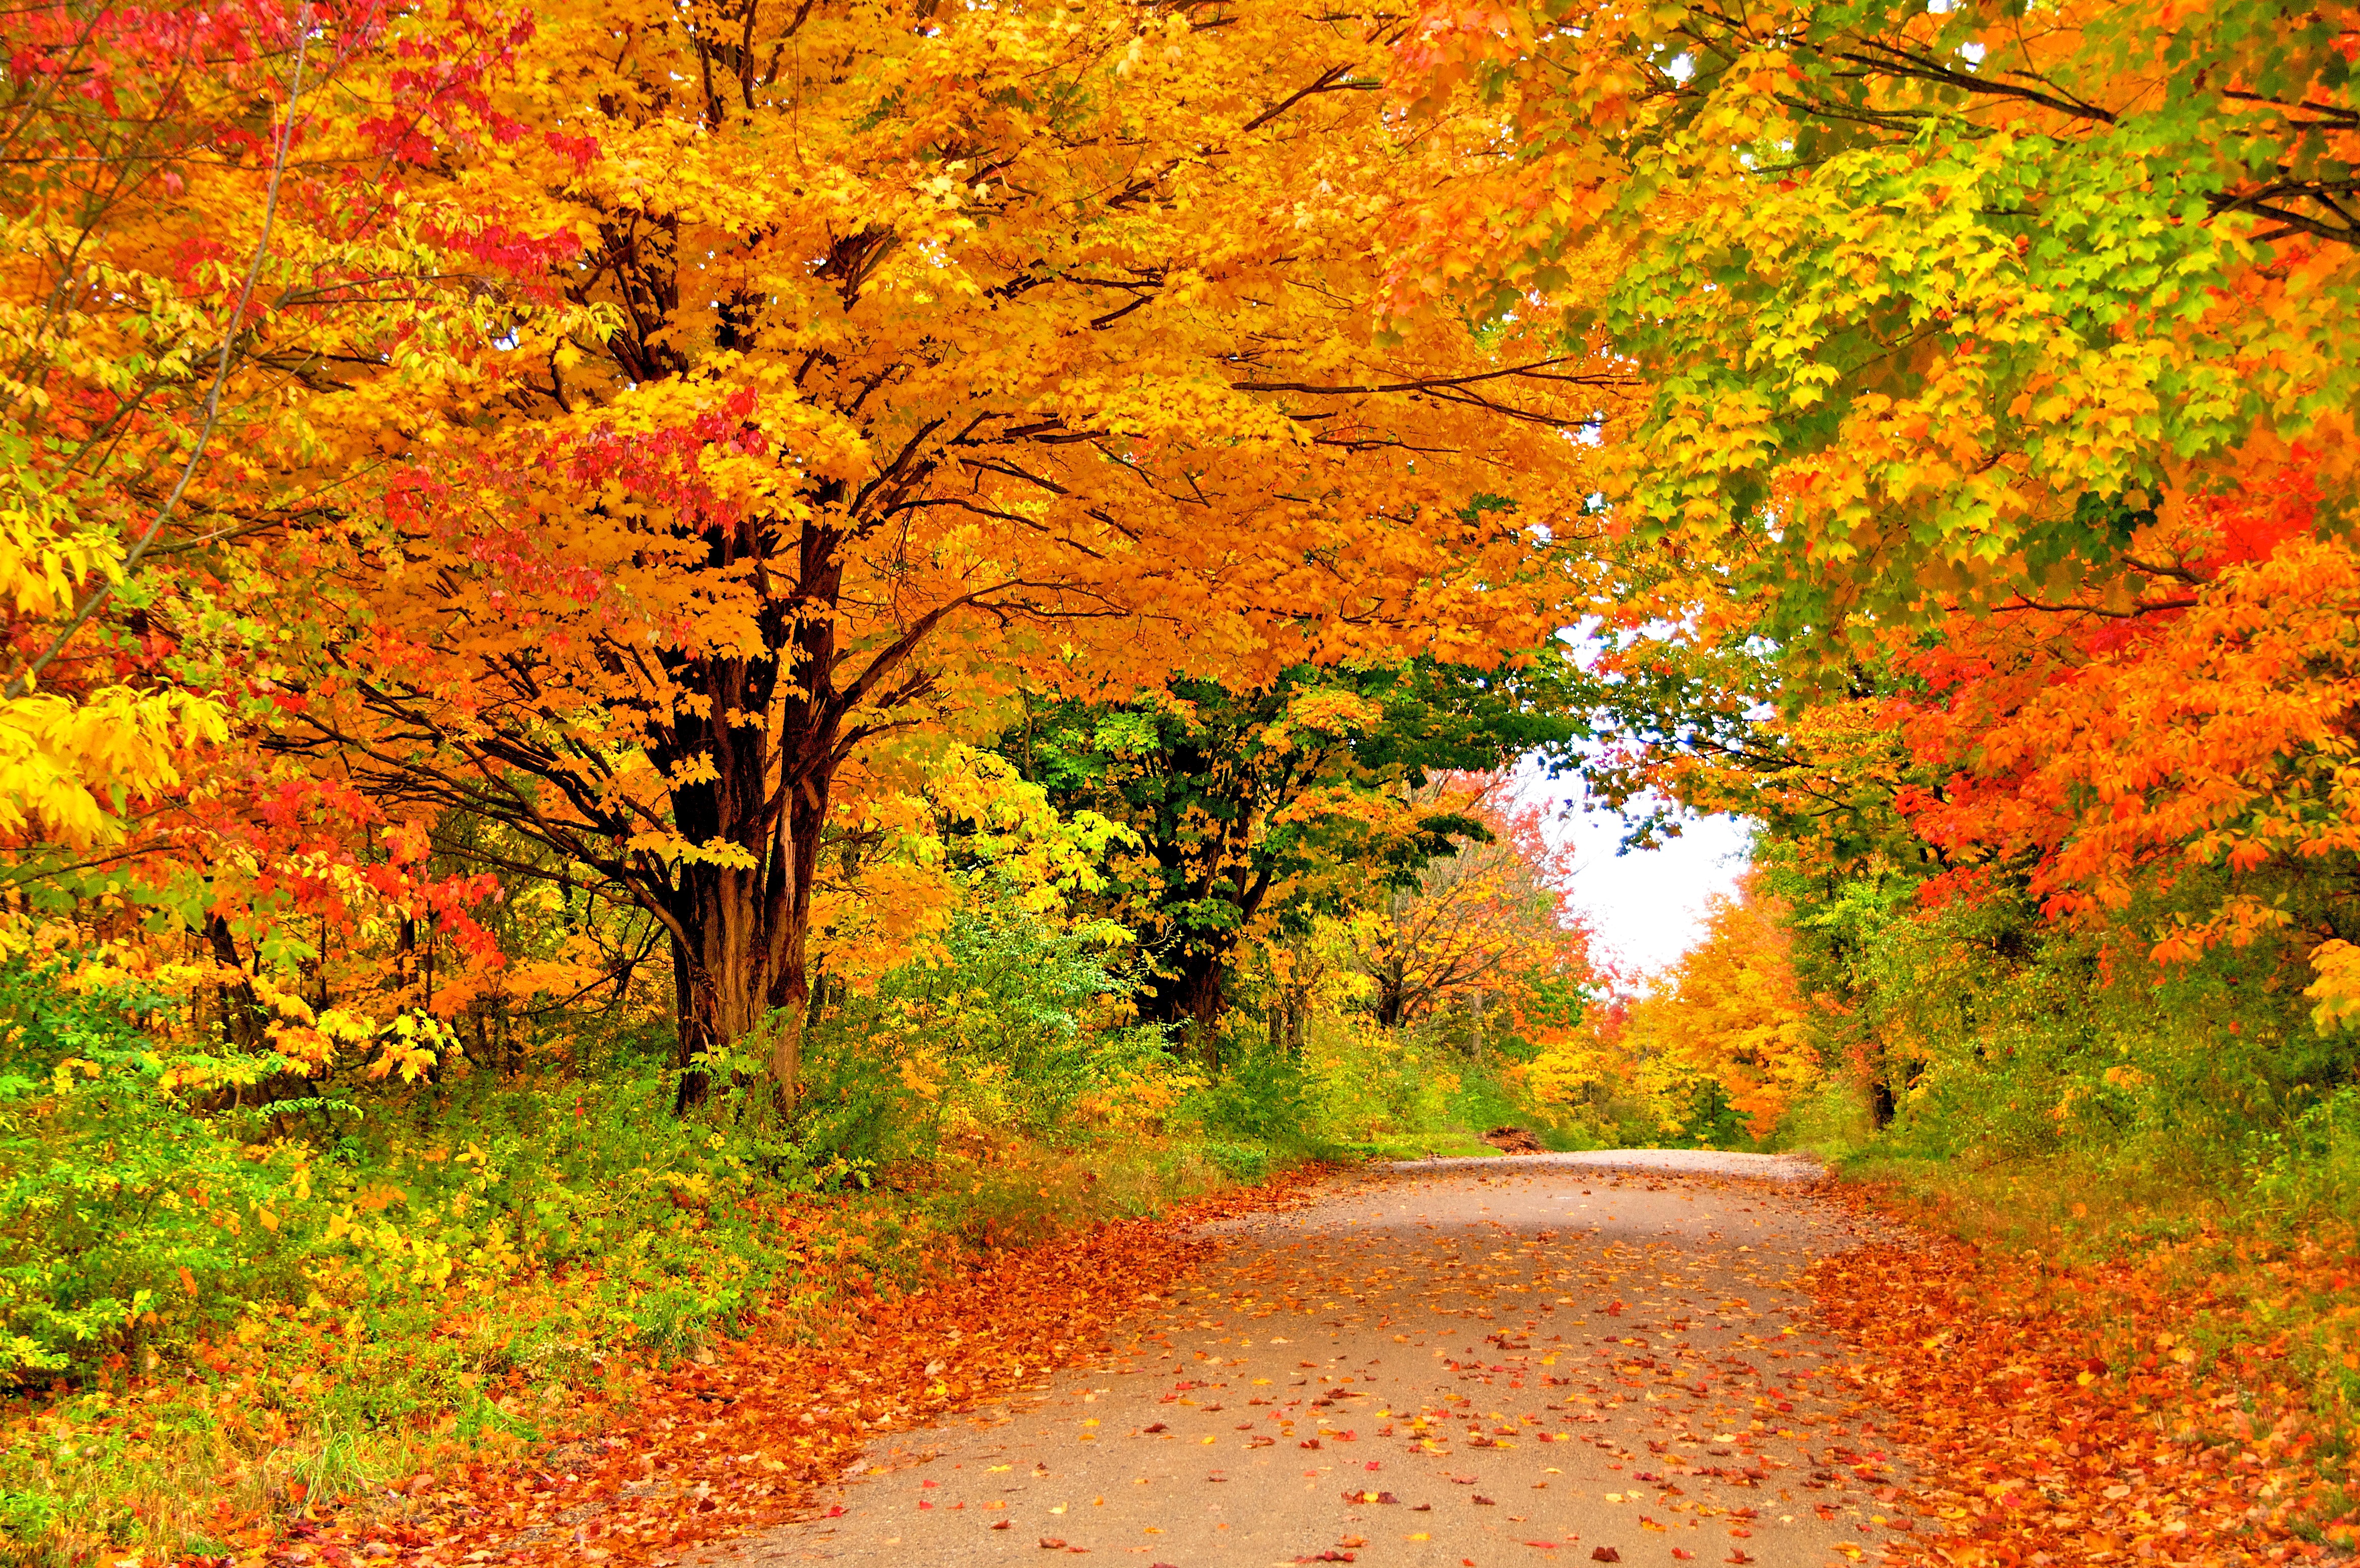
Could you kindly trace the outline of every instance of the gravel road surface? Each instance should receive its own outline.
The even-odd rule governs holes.
[[[1043,1563],[1083,1554],[1147,1568],[1221,1568],[1339,1562],[1415,1568],[1606,1562],[1831,1565],[1873,1557],[1900,1520],[1874,1498],[1898,1478],[1842,1371],[1843,1349],[1814,1330],[1797,1279],[1810,1260],[1856,1244],[1853,1220],[1813,1194],[1808,1161],[1675,1150],[1408,1162],[1340,1180],[1310,1207],[1208,1225],[1218,1251],[1203,1272],[1150,1301],[1103,1364],[1048,1380],[1019,1400],[879,1442],[807,1519],[705,1557],[717,1565]]]

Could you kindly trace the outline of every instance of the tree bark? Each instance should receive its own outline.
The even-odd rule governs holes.
[[[1143,1011],[1148,1021],[1177,1029],[1183,1042],[1209,1074],[1220,1070],[1219,1022],[1227,1008],[1223,956],[1213,952],[1191,951],[1182,955],[1173,973],[1157,975],[1149,991]]]
[[[257,1049],[265,1041],[268,1016],[249,980],[244,978],[246,967],[226,918],[216,912],[208,917],[204,929],[209,948],[217,963],[241,974],[235,983],[219,986],[218,992],[224,1024],[230,1041],[245,1050]]]
[[[1405,1010],[1405,986],[1403,967],[1397,959],[1389,959],[1376,967],[1377,990],[1374,1008],[1377,1023],[1385,1029],[1395,1029],[1402,1024]]]
[[[681,868],[670,904],[679,1028],[678,1064],[683,1071],[679,1102],[683,1109],[705,1097],[705,1059],[734,1045],[759,1040],[766,1070],[784,1101],[792,1102],[799,1091],[803,1026],[810,1001],[809,945],[812,897],[825,797],[824,784],[795,789],[794,807],[782,811],[759,864],[752,868],[697,861]],[[711,789],[727,795],[730,784],[757,783],[723,776]],[[833,767],[811,769],[824,782]]]

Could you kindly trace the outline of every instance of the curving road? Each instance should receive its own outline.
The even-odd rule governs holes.
[[[1797,1279],[1810,1260],[1856,1244],[1858,1221],[1817,1196],[1808,1159],[1669,1150],[1408,1162],[1338,1183],[1310,1207],[1207,1226],[1219,1246],[1207,1268],[1148,1307],[1112,1358],[1041,1384],[1022,1400],[880,1442],[806,1520],[705,1555],[712,1565],[1042,1563],[1084,1554],[1153,1568],[1344,1562],[1415,1568],[1562,1563],[1831,1564],[1861,1560],[1912,1521],[1889,1518],[1890,1461],[1844,1377],[1841,1348],[1814,1330]]]

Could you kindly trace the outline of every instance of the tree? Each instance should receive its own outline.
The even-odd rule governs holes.
[[[845,762],[886,731],[944,721],[979,726],[1017,677],[1119,698],[1182,671],[1255,687],[1288,668],[1402,649],[1475,663],[1546,635],[1579,525],[1588,448],[1566,434],[1601,417],[1618,373],[1529,326],[1477,335],[1446,308],[1382,328],[1371,311],[1390,239],[1373,190],[1444,190],[1480,161],[1470,109],[1442,137],[1388,115],[1375,86],[1397,27],[1382,14],[1257,0],[1226,8],[1093,5],[1049,14],[889,2],[671,6],[608,0],[550,17],[493,104],[524,133],[491,155],[449,154],[444,191],[489,233],[568,227],[584,244],[544,276],[596,332],[519,309],[474,393],[437,421],[388,435],[376,532],[318,587],[334,605],[290,685],[285,742],[352,774],[394,812],[466,810],[532,835],[661,920],[672,944],[684,1064],[767,1025],[770,1072],[792,1092],[818,860]],[[1476,510],[1513,473],[1518,506]]]
[[[1924,782],[1896,801],[1915,832],[1940,850],[1966,886],[1997,876],[2021,886],[2049,917],[2091,928],[2135,930],[2157,963],[2181,965],[2212,948],[2290,946],[2312,960],[2316,1023],[2331,1028],[2360,1014],[2360,981],[2349,965],[2360,916],[2349,891],[2360,806],[2350,777],[2360,671],[2360,565],[2348,541],[2321,534],[2314,466],[2299,448],[2287,462],[2253,472],[2242,491],[2169,508],[2137,540],[2153,587],[2136,600],[2087,597],[1957,622],[1944,642],[1918,651],[1909,664],[1921,684],[1896,697]]]
[[[272,555],[334,524],[346,455],[339,426],[377,423],[464,369],[457,356],[476,340],[480,303],[535,247],[453,232],[449,211],[407,188],[399,147],[422,126],[453,148],[485,135],[479,88],[513,40],[431,5],[398,16],[368,0],[251,0],[115,8],[81,0],[46,0],[11,13],[0,102],[0,604],[7,666],[0,680],[0,831],[22,845],[114,846],[187,781],[191,754],[228,740],[230,719],[267,672],[269,619],[257,615]]]
[[[1768,1136],[1797,1095],[1816,1080],[1819,1066],[1806,1008],[1791,963],[1786,905],[1764,891],[1758,872],[1733,896],[1717,895],[1709,906],[1703,939],[1682,958],[1665,985],[1631,1007],[1628,1043],[1641,1058],[1661,1057],[1679,1071],[1716,1086],[1731,1109],[1746,1118],[1754,1138]]]
[[[1187,1030],[1210,1060],[1239,948],[1259,928],[1299,932],[1316,916],[1359,904],[1375,889],[1414,886],[1423,866],[1491,831],[1467,806],[1427,786],[1444,773],[1492,770],[1531,751],[1563,748],[1576,732],[1564,698],[1573,669],[1557,652],[1522,669],[1479,670],[1417,662],[1393,666],[1291,669],[1260,690],[1234,693],[1209,680],[1174,680],[1162,693],[1128,704],[1040,704],[1002,745],[1064,811],[1092,811],[1131,830],[1141,848],[1112,863],[1109,910],[1135,927],[1158,965],[1141,1010],[1150,1021]]]
[[[1466,1006],[1479,1020],[1502,1003],[1516,1014],[1579,1012],[1582,988],[1592,979],[1588,932],[1572,904],[1570,850],[1548,839],[1542,806],[1514,800],[1513,775],[1498,774],[1485,778],[1440,781],[1437,806],[1458,795],[1482,830],[1388,890],[1363,946],[1362,960],[1375,986],[1372,1011],[1382,1026],[1401,1028],[1453,1005]]]
[[[2232,0],[2161,12],[2081,0],[2036,14],[1987,0],[1941,6],[1800,1],[1747,9],[1512,3],[1428,8],[1402,53],[1405,70],[1435,84],[1480,83],[1518,128],[1486,201],[1444,206],[1411,196],[1420,255],[1404,255],[1395,280],[1404,299],[1437,275],[1464,280],[1479,224],[1491,223],[1483,267],[1500,307],[1524,313],[1569,278],[1581,280],[1566,315],[1628,356],[1649,386],[1649,407],[1618,451],[1610,497],[1623,524],[1735,576],[1764,599],[1769,635],[1817,657],[1843,658],[1841,630],[1939,617],[1950,605],[2049,597],[2141,565],[2121,552],[2160,495],[2228,489],[2245,463],[2311,436],[2338,455],[2321,491],[2347,506],[2355,376],[2355,109],[2348,16]]]

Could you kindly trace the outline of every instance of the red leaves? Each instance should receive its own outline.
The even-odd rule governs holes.
[[[587,135],[571,135],[556,131],[543,132],[543,141],[553,150],[567,158],[573,164],[577,173],[586,171],[597,155],[599,148],[595,138]]]
[[[1201,1245],[1185,1234],[1190,1222],[1290,1205],[1310,1173],[1188,1205],[1160,1221],[1120,1222],[1084,1235],[961,1262],[924,1288],[904,1296],[863,1292],[844,1277],[831,1299],[798,1301],[793,1317],[761,1321],[745,1342],[716,1346],[714,1363],[645,1369],[589,1400],[585,1420],[598,1435],[567,1444],[562,1467],[544,1453],[515,1465],[477,1465],[445,1476],[422,1501],[434,1546],[453,1562],[481,1551],[509,1563],[578,1563],[592,1549],[609,1568],[633,1568],[701,1541],[746,1532],[792,1516],[812,1487],[838,1479],[870,1440],[1029,1380],[1045,1367],[1083,1362],[1108,1325],[1189,1270]],[[317,1541],[346,1548],[368,1538],[359,1521],[333,1524]],[[847,1358],[868,1376],[854,1405],[839,1391]],[[579,1530],[551,1524],[588,1515]],[[968,1332],[988,1320],[996,1331],[987,1337]],[[1043,1549],[1081,1551],[1044,1537]]]
[[[1814,1266],[1809,1281],[1822,1315],[1868,1357],[1850,1376],[1892,1418],[1881,1430],[1903,1449],[1915,1478],[1872,1491],[1885,1507],[1906,1506],[1923,1519],[1894,1519],[1888,1551],[1903,1561],[2027,1562],[2042,1552],[2060,1564],[2130,1552],[2152,1563],[2206,1565],[2299,1548],[2292,1532],[2303,1508],[2319,1506],[2318,1476],[2302,1465],[2304,1420],[2283,1384],[2264,1398],[2261,1376],[2236,1388],[2198,1379],[2189,1366],[2139,1353],[2127,1377],[2113,1375],[2126,1355],[2106,1356],[2108,1345],[2176,1343],[2200,1302],[2158,1289],[2157,1279],[2126,1264],[2066,1270],[1939,1240],[1927,1245],[1867,1247]]]

